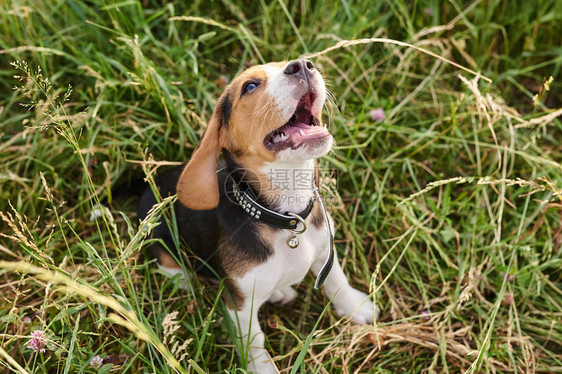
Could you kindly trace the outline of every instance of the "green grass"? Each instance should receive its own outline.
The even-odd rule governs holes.
[[[373,326],[354,326],[338,318],[330,309],[321,317],[327,300],[314,288],[311,275],[298,287],[299,299],[290,307],[263,306],[261,320],[270,350],[284,372],[313,373],[351,373],[562,372],[562,122],[553,113],[562,107],[562,2],[460,1],[287,2],[195,1],[6,1],[0,3],[0,276],[0,362],[8,372],[93,373],[88,362],[97,354],[107,363],[100,371],[156,373],[181,372],[198,373],[243,372],[230,340],[233,329],[222,316],[221,288],[195,277],[185,291],[158,273],[145,252],[148,231],[171,200],[163,201],[150,219],[137,225],[134,199],[112,200],[111,188],[189,158],[221,91],[221,76],[230,79],[248,65],[323,51],[344,39],[383,38],[409,43],[483,75],[477,83],[473,74],[415,48],[373,41],[328,51],[313,59],[327,80],[336,102],[325,113],[338,147],[321,161],[324,168],[338,171],[338,189],[322,192],[340,202],[328,207],[337,224],[336,246],[352,285],[371,292],[382,310],[381,320]],[[49,340],[46,354],[34,354],[26,345],[32,330],[45,330]],[[95,222],[88,220],[92,206],[104,198],[110,201],[110,211]],[[177,311],[178,331],[166,334],[162,324],[167,315]],[[380,123],[370,119],[369,110],[383,107],[387,117]],[[10,63],[26,61],[37,84]],[[542,85],[551,76],[555,79],[547,92]],[[46,77],[53,88],[42,91]]]

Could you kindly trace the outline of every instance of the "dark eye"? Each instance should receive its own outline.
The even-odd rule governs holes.
[[[257,88],[260,84],[260,82],[254,81],[250,81],[245,83],[242,89],[242,95],[243,95],[252,91]]]

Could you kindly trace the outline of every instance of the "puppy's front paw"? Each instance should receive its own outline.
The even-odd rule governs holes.
[[[258,374],[279,374],[279,371],[275,365],[272,361],[268,353],[262,355],[251,360],[248,364],[248,368],[251,373]]]
[[[340,290],[333,300],[334,306],[338,315],[350,317],[355,322],[361,324],[368,324],[372,323],[374,319],[378,319],[379,315],[379,308],[375,305],[373,303],[370,297],[365,293],[350,287],[345,290]]]
[[[269,298],[268,301],[275,304],[286,305],[292,303],[295,299],[297,295],[297,292],[291,287],[287,287],[287,288],[279,290],[274,291]]]

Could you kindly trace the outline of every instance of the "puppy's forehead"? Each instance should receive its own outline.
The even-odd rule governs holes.
[[[287,61],[282,61],[280,62],[275,62],[269,63],[263,66],[271,67],[272,68],[279,68],[279,69],[283,67],[287,64]]]
[[[243,83],[249,79],[255,79],[266,80],[268,76],[267,72],[273,69],[279,69],[283,68],[286,64],[286,62],[275,62],[262,65],[258,65],[251,67],[246,70],[233,80],[234,85]]]

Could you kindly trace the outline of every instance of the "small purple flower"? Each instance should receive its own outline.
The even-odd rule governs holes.
[[[429,311],[427,310],[422,310],[420,314],[422,315],[424,320],[427,321],[430,319],[429,315]]]
[[[90,366],[91,367],[97,370],[101,368],[103,364],[103,360],[99,355],[95,355],[91,360],[89,364]]]
[[[22,320],[24,324],[30,324],[31,322],[31,318],[28,316],[23,317],[23,320]]]
[[[369,114],[372,120],[377,122],[381,122],[385,117],[385,113],[383,109],[381,108],[377,108],[369,111]]]
[[[35,352],[45,353],[46,351],[45,347],[47,343],[47,339],[43,330],[34,330],[31,334],[31,339],[28,341],[27,346]]]

